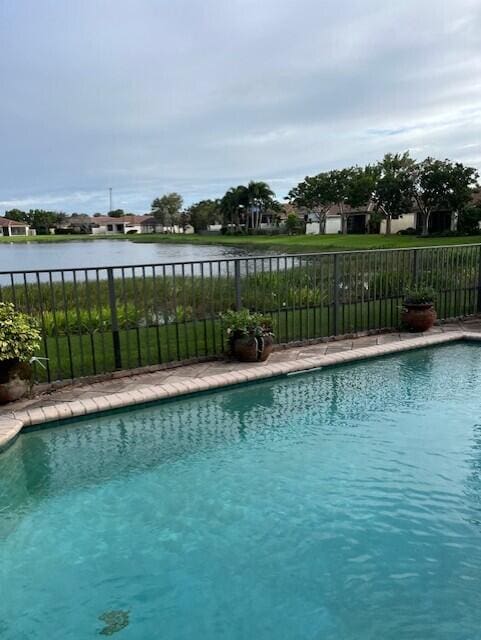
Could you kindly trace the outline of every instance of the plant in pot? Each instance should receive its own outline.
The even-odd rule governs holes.
[[[401,314],[402,325],[411,331],[418,332],[426,331],[432,327],[436,319],[436,312],[434,308],[435,292],[432,288],[420,285],[417,285],[406,291]]]
[[[16,311],[13,304],[0,302],[0,405],[19,399],[28,393],[32,384],[32,373],[31,360],[40,346],[41,338],[37,324],[31,317],[21,312]]]
[[[249,362],[265,361],[273,350],[273,344],[272,319],[259,313],[252,313],[247,309],[242,309],[238,311],[230,310],[222,315],[222,321],[228,337],[229,347],[229,353],[240,361]]]

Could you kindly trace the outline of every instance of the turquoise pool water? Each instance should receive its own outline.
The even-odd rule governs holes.
[[[0,456],[0,637],[4,640],[86,640],[110,633],[118,640],[250,639],[389,640],[473,640],[481,637],[481,351],[477,346],[453,345],[234,389],[21,435],[13,447]]]

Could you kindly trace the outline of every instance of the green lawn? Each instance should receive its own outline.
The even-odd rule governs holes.
[[[300,253],[309,252],[367,250],[374,249],[407,248],[427,246],[438,246],[462,244],[481,244],[481,235],[458,237],[431,237],[425,238],[395,235],[388,236],[382,235],[342,235],[338,234],[290,236],[283,235],[275,236],[233,236],[184,234],[148,234],[134,235],[112,234],[94,236],[90,235],[60,236],[53,235],[24,237],[0,237],[0,243],[93,241],[102,239],[131,241],[142,243],[165,243],[217,245],[237,246],[252,250],[258,248],[263,251],[276,251]]]
[[[143,235],[134,237],[134,242],[152,242],[206,244],[218,244],[251,248],[258,247],[263,250],[280,250],[284,252],[298,252],[344,251],[380,249],[405,248],[465,244],[481,244],[481,235],[458,237],[438,237],[428,238],[394,235],[389,236],[381,235],[342,235],[338,234],[289,236],[284,235],[274,236],[205,236],[192,234],[187,236],[173,235]]]
[[[227,349],[220,318],[207,318],[198,320],[155,327],[135,328],[119,331],[121,368],[126,369],[199,357],[221,355]],[[89,334],[80,332],[69,335],[50,336],[44,341],[41,355],[47,358],[51,380],[75,378],[116,370],[112,333],[96,331]],[[282,343],[331,335],[334,331],[334,311],[331,305],[278,311],[272,313],[276,341]],[[398,300],[341,305],[339,310],[338,327],[343,332],[352,332],[356,327],[377,328],[393,326],[398,323],[399,307]],[[36,365],[36,380],[41,383],[47,380],[48,372]]]

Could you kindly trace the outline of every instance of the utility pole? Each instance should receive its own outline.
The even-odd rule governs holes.
[[[109,187],[109,214],[112,210],[112,187]]]

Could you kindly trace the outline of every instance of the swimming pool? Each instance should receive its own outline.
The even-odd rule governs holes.
[[[119,639],[318,639],[328,640],[473,639],[481,637],[481,364],[479,346],[457,343],[212,393],[23,434],[0,458],[0,637],[4,640],[82,640],[110,634]]]

